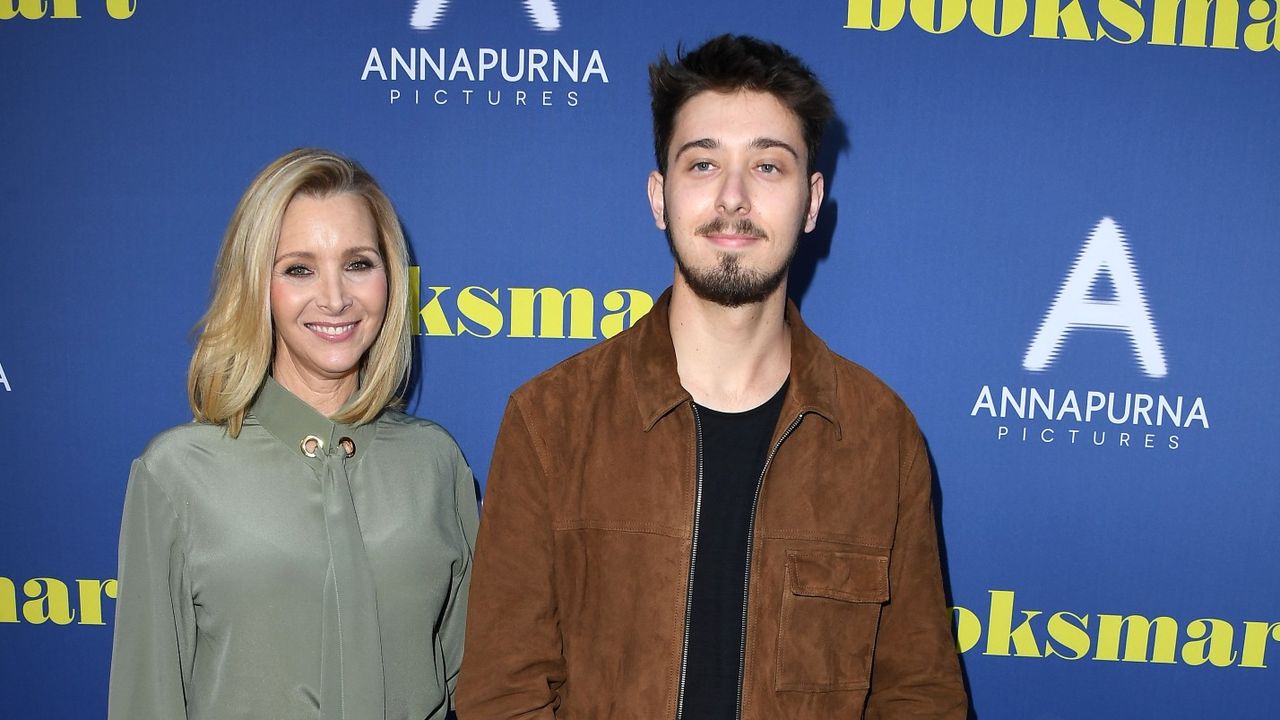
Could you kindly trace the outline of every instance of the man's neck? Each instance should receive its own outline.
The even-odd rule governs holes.
[[[785,322],[786,282],[762,302],[730,308],[703,299],[695,295],[677,271],[669,311],[669,322],[681,384],[699,405],[726,412],[740,412],[759,406],[773,396],[789,375],[791,350],[790,329]]]

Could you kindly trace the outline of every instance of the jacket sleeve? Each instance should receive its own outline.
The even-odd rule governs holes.
[[[557,691],[566,678],[554,584],[553,535],[548,496],[548,476],[543,447],[527,423],[516,397],[508,403],[495,445],[476,550],[463,664],[459,686],[457,707],[460,720],[551,720],[559,703]]]
[[[457,452],[455,471],[455,515],[463,546],[463,556],[459,562],[452,579],[450,595],[443,613],[439,634],[445,662],[447,685],[450,697],[454,697],[463,654],[465,626],[469,599],[469,590],[478,523],[478,513],[473,474],[461,454]]]
[[[897,720],[905,718],[964,720],[969,710],[942,586],[936,524],[931,496],[932,476],[928,455],[918,429],[909,417],[901,437],[902,456],[898,521],[890,569],[890,600],[883,608],[873,664],[871,686],[865,717],[869,720]]]
[[[190,679],[195,639],[194,611],[186,591],[185,558],[180,537],[178,517],[171,502],[153,478],[142,459],[134,461],[127,487],[119,544],[119,595],[117,600],[108,706],[108,720],[169,720],[186,717],[185,691]]]

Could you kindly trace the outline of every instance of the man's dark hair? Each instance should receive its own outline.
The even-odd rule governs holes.
[[[835,113],[832,101],[814,73],[795,56],[779,45],[748,36],[725,34],[712,39],[687,54],[677,45],[675,62],[670,61],[665,52],[649,68],[655,151],[659,172],[665,175],[667,170],[667,156],[677,112],[691,98],[704,91],[731,92],[741,90],[766,92],[774,96],[800,119],[808,154],[807,169],[813,171],[824,129]]]

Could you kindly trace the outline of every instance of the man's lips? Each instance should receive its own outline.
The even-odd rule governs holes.
[[[718,218],[696,228],[694,233],[706,238],[715,245],[726,248],[743,248],[766,238],[766,234],[749,220],[744,218],[736,221],[729,221]]]
[[[735,248],[745,247],[761,240],[760,236],[748,234],[730,233],[709,233],[704,235],[712,243],[722,247]]]

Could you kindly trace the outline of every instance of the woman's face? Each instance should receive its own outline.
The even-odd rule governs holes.
[[[349,192],[319,198],[303,195],[293,197],[284,214],[270,281],[270,302],[276,345],[273,376],[288,389],[331,393],[340,387],[348,394],[356,388],[359,363],[379,334],[386,310],[388,291],[384,259],[380,251],[375,223],[364,199]]]

